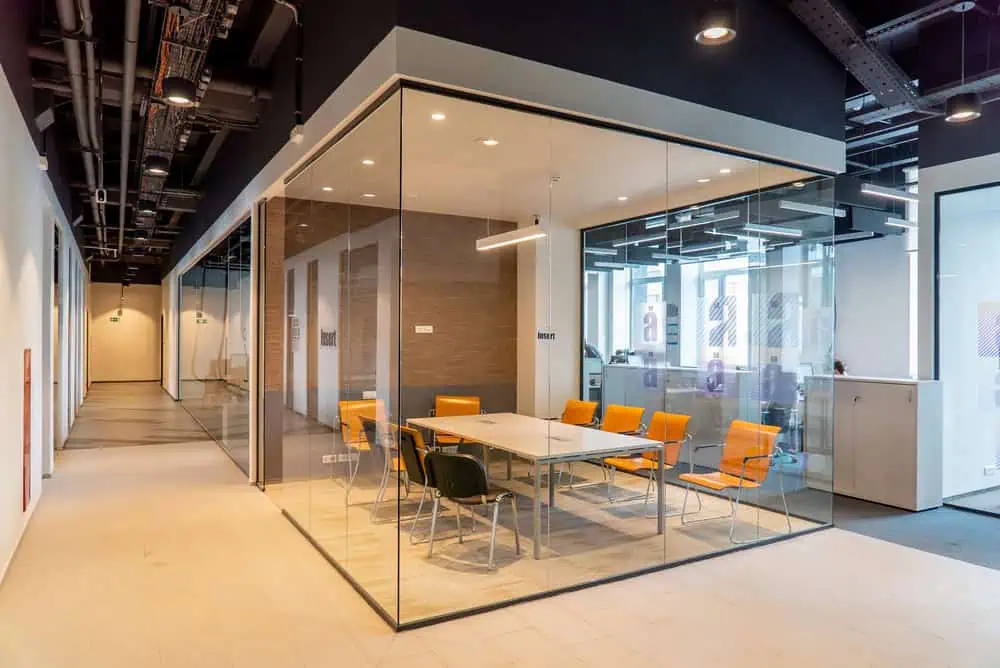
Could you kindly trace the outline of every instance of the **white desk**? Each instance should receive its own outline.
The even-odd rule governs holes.
[[[662,534],[664,529],[663,466],[663,443],[645,438],[610,433],[512,413],[444,417],[411,418],[407,424],[458,437],[466,441],[483,445],[483,462],[488,462],[488,451],[492,448],[510,453],[535,464],[533,521],[534,543],[534,558],[540,558],[541,534],[541,466],[548,465],[549,508],[554,507],[555,493],[555,465],[560,463],[639,453],[652,450],[659,450],[657,478],[657,532]]]

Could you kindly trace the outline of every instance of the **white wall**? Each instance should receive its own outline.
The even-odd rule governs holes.
[[[89,338],[91,382],[144,381],[160,380],[160,325],[162,290],[158,285],[132,285],[124,288],[124,301],[122,301],[123,287],[116,283],[90,283],[90,303],[91,321]]]
[[[385,268],[398,265],[398,220],[391,220],[331,239],[286,260],[284,268],[286,273],[293,268],[295,272],[295,304],[294,315],[299,318],[301,337],[292,343],[293,380],[294,386],[293,407],[296,412],[307,414],[307,344],[308,312],[307,291],[308,263],[318,260],[318,307],[317,318],[320,331],[338,331],[337,347],[319,347],[318,372],[319,379],[317,417],[320,422],[330,425],[336,424],[340,397],[340,375],[339,366],[342,337],[339,320],[341,291],[340,276],[341,254],[350,246],[355,249],[374,244],[378,244],[377,346],[376,386],[372,388],[378,397],[384,399],[392,396],[391,375],[392,344],[396,337],[391,335],[393,301],[395,296],[394,271]]]
[[[209,286],[203,288],[186,285],[181,287],[181,310],[179,314],[180,342],[180,380],[212,381],[225,379],[226,287]]]
[[[179,325],[178,308],[179,292],[177,279],[172,275],[162,281],[161,286],[161,310],[164,321],[162,352],[164,362],[162,384],[165,391],[174,399],[179,399],[178,376],[178,338],[177,334]]]
[[[849,375],[894,378],[909,378],[910,271],[905,235],[896,235],[883,238],[837,245],[835,252],[835,282],[836,322],[835,356],[845,362]]]
[[[42,492],[42,473],[52,470],[53,428],[52,368],[54,359],[52,340],[52,240],[55,225],[64,231],[64,244],[71,247],[72,267],[80,268],[82,262],[49,179],[38,168],[39,157],[4,74],[0,79],[0,318],[3,324],[0,328],[0,580],[4,574],[29,518]],[[30,349],[32,370],[30,439],[31,443],[29,487],[32,502],[26,512],[22,507],[24,408],[23,364],[25,349]],[[68,376],[63,375],[59,388],[68,385]]]

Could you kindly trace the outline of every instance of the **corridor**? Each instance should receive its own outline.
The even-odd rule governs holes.
[[[121,384],[94,387],[79,426],[94,447],[64,451],[0,591],[0,665],[4,668],[268,667],[371,666],[599,666],[716,665],[739,653],[741,666],[995,666],[994,627],[1000,608],[1000,572],[835,529],[662,572],[396,635],[253,486],[215,443],[177,426],[185,421],[182,409],[151,391]],[[166,422],[187,440],[131,447],[121,442],[114,424],[156,407],[160,417],[130,423],[137,444],[148,443]],[[644,641],[622,643],[622,628]]]

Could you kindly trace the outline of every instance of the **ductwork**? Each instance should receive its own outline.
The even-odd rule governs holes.
[[[88,107],[84,101],[84,80],[79,43],[74,36],[81,33],[74,0],[57,0],[56,5],[60,26],[64,34],[63,43],[72,93],[72,102],[79,143],[83,149],[84,172],[89,192],[93,218],[98,227],[98,238],[100,245],[104,246],[106,239],[95,194],[97,184],[91,131],[87,122]],[[88,7],[89,16],[89,2],[84,1]],[[96,131],[96,120],[93,126]]]
[[[140,0],[126,0],[124,51],[122,81],[122,100],[131,100],[134,94],[140,12]],[[120,164],[120,187],[119,224],[117,254],[120,258],[123,250],[127,198],[132,115],[133,111],[131,104],[123,104],[122,109],[122,122]]]

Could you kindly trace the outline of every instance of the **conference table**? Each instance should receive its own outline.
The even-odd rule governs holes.
[[[607,432],[592,428],[569,425],[560,422],[512,413],[495,413],[462,416],[411,418],[407,420],[409,425],[457,437],[472,445],[480,445],[483,450],[483,463],[489,462],[489,449],[500,450],[527,461],[535,467],[533,510],[534,559],[539,559],[541,552],[541,473],[543,465],[548,467],[548,505],[551,511],[555,504],[555,465],[584,460],[597,460],[611,456],[627,456],[655,450],[659,453],[657,471],[657,534],[663,534],[665,526],[663,483],[664,466],[663,455],[663,443],[643,437]]]

